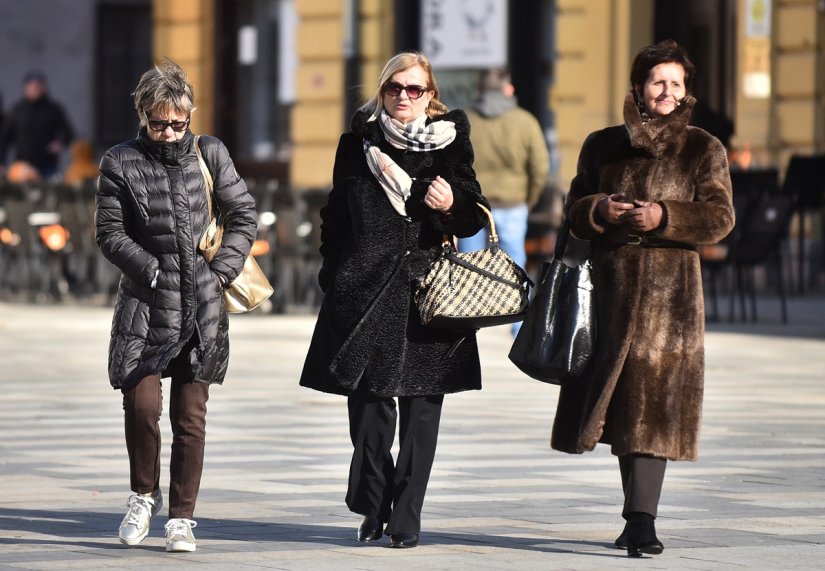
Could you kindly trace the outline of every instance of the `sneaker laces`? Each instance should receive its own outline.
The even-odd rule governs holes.
[[[134,495],[129,498],[127,505],[129,509],[127,513],[125,523],[135,525],[139,524],[147,517],[151,517],[151,512],[154,501],[149,497],[138,495]]]
[[[197,522],[196,521],[184,518],[172,518],[165,525],[165,530],[168,535],[186,535],[189,530],[197,526]]]

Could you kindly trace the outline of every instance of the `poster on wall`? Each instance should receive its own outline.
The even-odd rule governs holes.
[[[422,50],[430,59],[434,68],[478,68],[502,66],[507,63],[507,0],[422,0],[421,25],[421,40]]]
[[[771,87],[770,62],[771,7],[771,0],[746,0],[745,38],[743,49],[743,93],[747,98],[765,99],[770,97]]]

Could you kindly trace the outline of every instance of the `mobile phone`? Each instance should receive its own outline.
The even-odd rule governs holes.
[[[610,196],[610,199],[616,202],[624,203],[629,204],[633,204],[633,200],[627,197],[626,195],[622,194],[614,194]]]

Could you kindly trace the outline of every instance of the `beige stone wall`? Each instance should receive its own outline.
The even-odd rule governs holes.
[[[825,17],[816,0],[773,0],[771,33],[769,50],[771,81],[771,96],[763,99],[746,97],[743,83],[751,47],[745,29],[746,0],[738,0],[737,61],[736,135],[734,140],[737,147],[749,147],[753,155],[753,166],[777,166],[783,170],[792,154],[825,153],[825,49],[824,42]]]
[[[557,176],[561,189],[566,189],[575,173],[577,157],[583,140],[591,131],[622,122],[621,106],[628,87],[629,67],[638,48],[652,41],[654,0],[557,0],[557,54],[556,81],[547,98],[555,114],[562,162]],[[344,2],[325,0],[295,0],[300,23],[297,36],[299,62],[296,80],[296,101],[291,122],[294,151],[291,167],[291,182],[298,187],[327,187],[330,183],[336,143],[350,118],[345,117],[345,89],[359,87],[362,100],[371,95],[384,62],[393,54],[393,0],[362,0],[359,17],[361,68],[359,86],[344,86]],[[737,0],[737,76],[735,110],[735,144],[752,148],[755,165],[785,165],[791,153],[825,152],[825,15],[815,0],[773,0],[773,21],[770,54],[772,97],[765,99],[745,98],[742,87],[745,50],[745,0]],[[195,88],[197,108],[192,126],[196,132],[210,132],[214,124],[214,0],[153,0],[153,49],[155,60],[168,56],[185,68]]]
[[[822,141],[822,108],[821,78],[817,72],[822,51],[816,44],[822,42],[822,17],[816,0],[774,0],[772,58],[772,93],[770,111],[770,131],[768,142],[771,162],[784,168],[791,154],[802,153],[823,152]],[[820,93],[816,93],[818,83]]]
[[[197,110],[192,117],[192,130],[197,133],[207,133],[212,131],[214,126],[214,16],[212,0],[153,0],[153,57],[158,62],[164,57],[168,57],[184,68],[194,89]]]
[[[360,40],[361,58],[361,68],[360,89],[361,99],[365,101],[371,97],[376,89],[381,70],[386,62],[394,53],[394,12],[392,0],[361,0],[361,36]]]
[[[557,5],[557,17],[556,24],[558,57],[555,84],[550,95],[550,104],[555,113],[561,157],[558,179],[561,188],[566,189],[575,174],[577,158],[583,141],[590,132],[621,122],[624,97],[629,90],[629,69],[636,51],[652,41],[653,0],[558,0]]]
[[[299,20],[297,35],[297,51],[298,61],[296,84],[296,99],[291,118],[291,137],[294,149],[290,168],[291,184],[299,188],[325,186],[331,178],[336,143],[343,127],[344,99],[344,2],[333,2],[322,0],[297,0],[295,5]]]
[[[393,43],[392,0],[362,0],[359,15],[359,46],[361,62],[359,86],[345,86],[345,60],[344,47],[346,19],[345,2],[324,0],[296,0],[299,22],[297,45],[299,62],[296,83],[296,99],[291,122],[291,132],[294,148],[290,171],[292,184],[297,188],[322,188],[330,186],[337,142],[342,132],[347,129],[350,117],[345,117],[347,89],[358,88],[362,99],[367,99],[375,87],[376,79]]]

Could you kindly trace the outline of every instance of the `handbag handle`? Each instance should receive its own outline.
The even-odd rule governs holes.
[[[591,241],[578,238],[571,233],[569,220],[565,217],[558,232],[554,253],[554,258],[563,260],[566,265],[571,266],[577,266],[582,264],[590,257]]]
[[[489,239],[491,244],[497,244],[499,240],[496,231],[494,219],[490,210],[480,203],[476,203],[476,206],[484,212],[488,219],[490,227],[490,235]]]
[[[476,206],[484,212],[488,219],[490,227],[490,232],[489,241],[491,246],[495,248],[498,244],[498,237],[496,232],[494,219],[490,210],[480,203],[476,202]],[[443,245],[453,244],[453,237],[447,234],[443,234]]]
[[[568,240],[570,231],[570,226],[569,219],[565,217],[558,231],[554,251],[554,258],[561,259],[564,254]]]
[[[200,135],[196,135],[194,141],[195,150],[201,172],[205,181],[208,212],[210,221],[213,217],[212,202],[212,194],[214,186],[214,182],[210,172],[202,154],[199,144]]]

